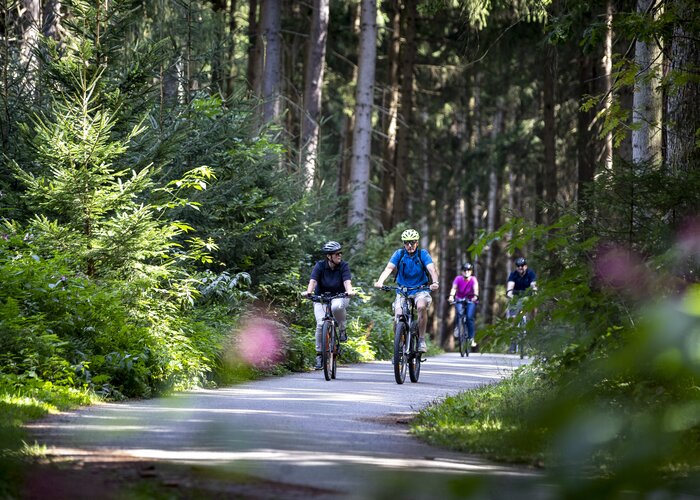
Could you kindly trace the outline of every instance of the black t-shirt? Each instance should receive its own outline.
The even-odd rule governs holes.
[[[321,260],[316,263],[311,273],[311,278],[317,282],[315,294],[322,294],[327,292],[334,293],[340,293],[345,291],[344,281],[351,280],[351,274],[349,264],[343,260],[335,269],[331,269],[327,260]]]
[[[510,282],[510,281],[514,282],[514,290],[516,294],[521,293],[530,287],[531,283],[536,280],[536,275],[531,269],[527,269],[522,276],[516,270],[511,272],[509,276],[507,281]]]

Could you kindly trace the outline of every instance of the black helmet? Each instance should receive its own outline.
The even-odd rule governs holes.
[[[467,262],[462,265],[462,270],[465,271],[469,270],[473,270],[473,266],[472,264]]]
[[[526,258],[520,257],[515,260],[515,265],[518,266],[522,266],[527,264]]]
[[[328,242],[324,244],[322,248],[322,252],[326,254],[332,254],[337,252],[341,250],[342,248],[341,244],[335,241],[328,241]]]

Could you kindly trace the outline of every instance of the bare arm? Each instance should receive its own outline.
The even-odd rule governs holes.
[[[433,290],[437,290],[439,287],[439,281],[438,272],[436,266],[433,264],[435,263],[431,263],[426,266],[426,268],[429,273],[431,277],[432,282],[430,285],[430,289]]]
[[[317,284],[317,281],[311,278],[307,287],[307,292],[306,290],[305,295],[311,295],[313,294]]]
[[[480,296],[479,295],[479,283],[477,278],[475,276],[474,279],[474,286],[473,290],[476,297]]]
[[[389,262],[377,280],[374,285],[377,288],[381,288],[383,285],[385,280],[386,280],[396,267],[395,265],[390,262]]]
[[[347,280],[342,284],[344,284],[345,292],[349,295],[356,295],[356,293],[353,289],[352,285],[351,280]]]
[[[507,282],[506,291],[506,296],[508,297],[512,297],[513,295],[514,288],[515,284],[514,281],[509,281]]]

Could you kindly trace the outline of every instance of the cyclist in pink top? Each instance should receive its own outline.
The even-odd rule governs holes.
[[[473,348],[476,344],[474,339],[475,333],[475,323],[474,318],[478,301],[479,286],[477,278],[473,274],[474,269],[472,263],[465,263],[462,267],[462,275],[458,276],[454,279],[448,300],[451,304],[455,304],[459,322],[466,316],[468,339]]]

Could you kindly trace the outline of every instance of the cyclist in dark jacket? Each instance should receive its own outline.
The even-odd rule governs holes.
[[[349,295],[354,295],[351,280],[351,271],[348,263],[342,260],[342,246],[337,241],[330,241],[322,246],[322,251],[325,255],[325,259],[317,262],[313,269],[305,295],[345,292]],[[349,298],[337,298],[332,300],[331,307],[333,315],[339,326],[339,338],[342,342],[347,340],[346,325],[346,309],[349,304]],[[314,312],[317,326],[315,335],[316,355],[315,369],[322,369],[322,364],[321,348],[323,319],[325,314],[323,303],[314,302]]]

